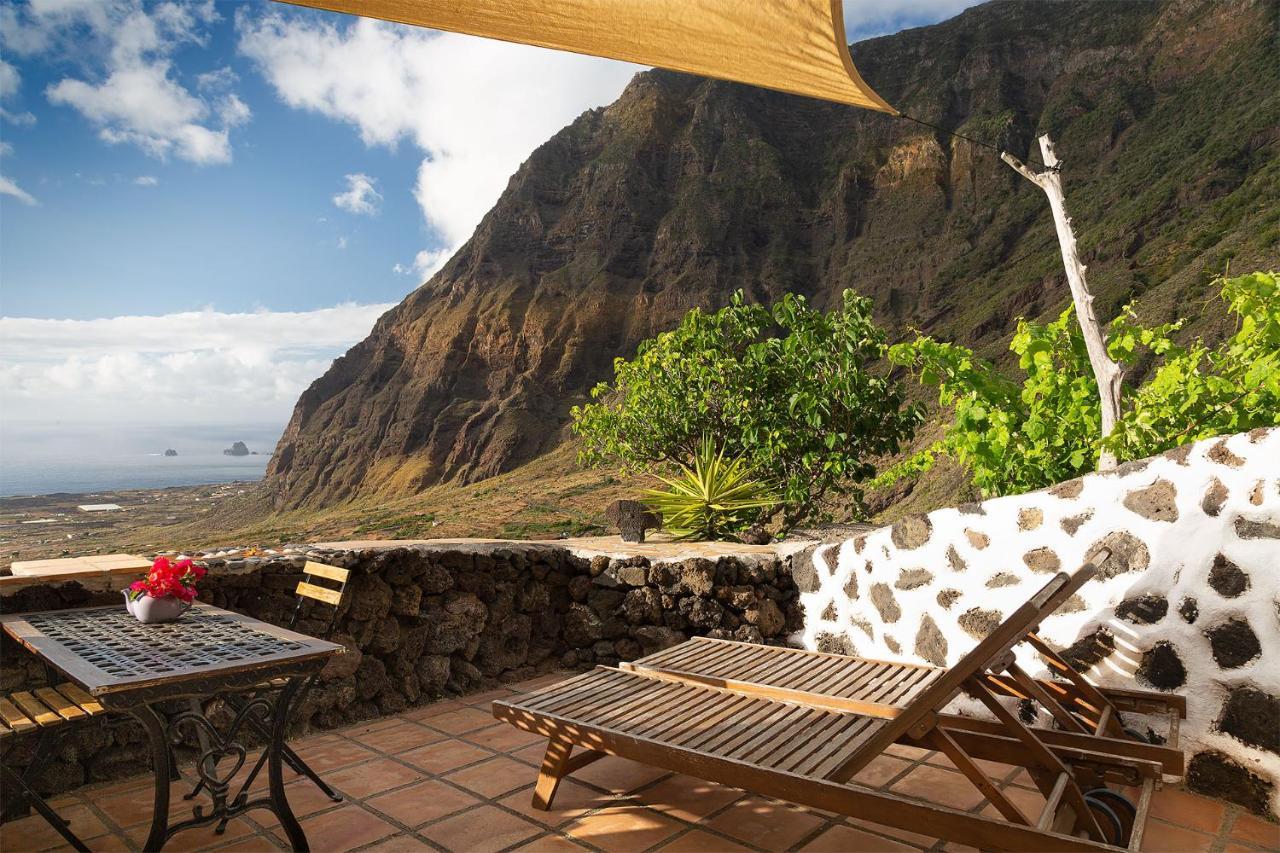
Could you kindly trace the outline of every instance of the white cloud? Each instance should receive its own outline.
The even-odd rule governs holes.
[[[38,204],[37,200],[27,192],[22,189],[10,179],[0,175],[0,195],[7,195],[15,198],[24,204],[33,206]]]
[[[225,91],[235,79],[221,70],[198,77],[200,89],[218,89],[216,96],[194,93],[179,81],[170,57],[185,44],[206,44],[208,26],[220,19],[212,2],[179,4],[167,2],[145,6],[138,0],[47,0],[8,10],[0,18],[7,48],[21,55],[47,53],[59,60],[69,60],[85,70],[87,79],[69,76],[47,86],[44,93],[51,103],[74,108],[98,129],[99,137],[109,144],[132,144],[155,158],[177,157],[200,165],[231,162],[230,130],[250,120],[250,109],[233,93]]]
[[[236,423],[285,420],[302,390],[326,370],[334,357],[367,335],[375,320],[392,305],[345,305],[305,312],[222,313],[209,310],[157,316],[129,316],[90,320],[0,318],[0,403],[8,419],[19,421],[49,421],[62,418],[100,422],[118,422],[156,416],[178,423]]]
[[[965,9],[978,4],[986,0],[859,0],[844,3],[844,19],[847,36],[851,42],[895,32],[909,26],[921,26],[944,20],[958,14]]]
[[[347,246],[348,242],[346,236],[339,236],[336,241],[336,245],[339,250],[344,250]]]
[[[0,58],[0,119],[4,119],[16,124],[23,125],[34,124],[36,120],[34,115],[29,112],[13,113],[2,104],[16,97],[20,89],[21,83],[21,75],[13,65]]]
[[[363,19],[352,22],[272,13],[239,15],[240,51],[252,59],[285,104],[353,125],[366,145],[393,147],[406,140],[425,153],[413,192],[438,245],[412,266],[398,265],[402,272],[437,265],[467,239],[530,152],[586,109],[612,102],[638,68],[630,64]]]
[[[14,153],[14,149],[12,145],[4,141],[0,141],[0,157],[7,156],[12,156]]]
[[[393,266],[393,272],[400,275],[412,275],[422,279],[427,279],[440,269],[452,255],[455,249],[449,247],[432,250],[422,250],[418,252],[412,262],[406,265],[398,262]]]
[[[153,187],[158,185],[159,181],[155,176],[147,175],[142,175],[135,178],[133,182],[135,185],[145,187]]]
[[[383,197],[375,188],[376,179],[361,173],[345,175],[346,190],[333,196],[332,201],[337,207],[353,214],[372,215],[376,213]]]

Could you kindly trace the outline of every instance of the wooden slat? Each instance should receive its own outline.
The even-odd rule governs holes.
[[[48,687],[37,688],[35,693],[42,703],[55,712],[62,718],[69,721],[87,717],[86,712],[60,694],[55,689]]]
[[[74,683],[65,682],[56,686],[56,690],[91,716],[104,713],[105,709],[100,702]]]
[[[342,597],[341,591],[323,587],[304,581],[300,581],[296,589],[296,594],[332,605],[337,606],[341,603]]]
[[[1057,851],[1114,849],[1102,844],[1057,833],[1048,833],[990,818],[871,789],[855,784],[839,784],[755,766],[719,756],[700,753],[616,731],[577,726],[572,720],[531,716],[504,701],[494,702],[494,716],[534,733],[561,732],[582,746],[730,786],[883,825],[917,831],[926,828],[933,835],[984,849]]]
[[[28,718],[8,697],[0,697],[0,717],[9,728],[18,733],[24,732],[37,728],[36,723]]]
[[[23,690],[10,695],[11,699],[29,719],[44,727],[55,725],[63,722],[63,718],[48,708],[31,693]]]
[[[350,570],[311,561],[307,561],[304,566],[304,573],[309,575],[321,577],[345,584],[349,578]]]

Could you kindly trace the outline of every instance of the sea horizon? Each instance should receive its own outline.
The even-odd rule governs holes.
[[[211,425],[70,425],[58,423],[5,423],[0,430],[0,498],[29,497],[220,484],[239,481],[253,482],[262,479],[283,427],[278,424]],[[251,455],[235,456],[222,453],[237,441],[244,442]],[[167,450],[174,450],[177,456],[165,456]]]

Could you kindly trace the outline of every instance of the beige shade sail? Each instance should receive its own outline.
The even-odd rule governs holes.
[[[285,0],[294,4],[373,18],[626,61],[723,79],[895,114],[895,110],[863,81],[853,64],[846,45],[841,0]]]

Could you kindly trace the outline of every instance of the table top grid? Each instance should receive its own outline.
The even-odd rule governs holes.
[[[233,673],[329,656],[341,650],[340,646],[289,631],[246,616],[206,605],[196,605],[174,623],[146,625],[137,621],[120,606],[6,615],[0,618],[6,632],[44,660],[57,667],[92,693]]]

